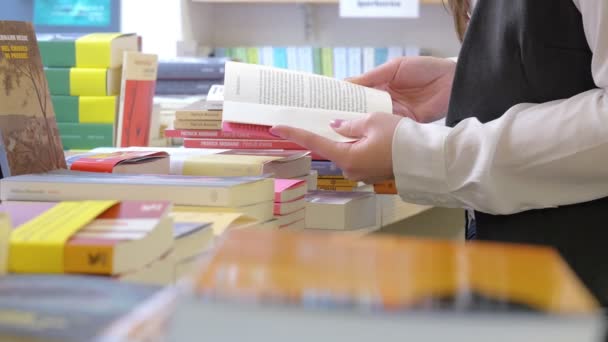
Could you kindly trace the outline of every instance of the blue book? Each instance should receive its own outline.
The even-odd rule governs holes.
[[[316,170],[318,174],[318,177],[331,176],[342,176],[343,174],[341,169],[334,163],[330,161],[313,160],[311,163],[311,170]]]
[[[285,47],[275,47],[274,50],[274,54],[273,58],[274,66],[278,68],[287,68],[287,52]]]
[[[376,67],[383,64],[387,62],[388,58],[388,48],[375,48],[375,58],[374,63]]]

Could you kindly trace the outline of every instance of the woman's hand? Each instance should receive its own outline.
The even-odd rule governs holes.
[[[338,133],[345,136],[360,139],[353,143],[336,142],[304,130],[286,126],[276,126],[271,129],[271,133],[284,139],[292,141],[334,162],[343,172],[345,177],[351,180],[365,182],[369,184],[393,178],[392,147],[392,141],[395,130],[402,117],[396,115],[383,113],[372,113],[360,119],[349,121],[333,120],[332,125],[333,129]]]
[[[350,82],[387,91],[393,100],[393,110],[394,114],[408,117],[418,122],[427,123],[443,118],[447,112],[455,70],[456,63],[448,59],[431,57],[402,57],[390,61],[358,77],[349,79]]]

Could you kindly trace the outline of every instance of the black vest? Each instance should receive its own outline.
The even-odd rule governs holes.
[[[591,52],[584,34],[581,14],[571,0],[478,0],[459,57],[447,119],[448,126],[454,126],[463,119],[474,116],[484,123],[500,117],[511,107],[520,103],[539,103],[568,98],[596,87],[591,74]],[[550,245],[556,247],[568,263],[604,306],[608,306],[608,197],[599,200],[556,208],[529,211],[511,215],[492,215],[475,212],[478,239]]]

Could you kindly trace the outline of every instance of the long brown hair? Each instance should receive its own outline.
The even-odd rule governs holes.
[[[462,41],[464,37],[468,23],[470,10],[470,0],[448,0],[448,6],[453,15],[454,19],[455,28],[459,38]]]

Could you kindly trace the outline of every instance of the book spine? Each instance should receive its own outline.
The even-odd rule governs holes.
[[[317,47],[313,47],[313,69],[314,73],[318,75],[322,75],[322,71],[321,52],[321,48]]]
[[[358,186],[358,182],[342,178],[343,179],[335,178],[328,178],[318,177],[317,182],[318,186],[339,186],[350,187],[354,187]]]
[[[216,80],[172,80],[160,79],[156,82],[155,95],[206,95],[209,91],[212,85],[222,83]]]
[[[179,129],[190,129],[213,130],[222,130],[222,125],[221,121],[215,120],[179,120],[175,119],[174,122],[174,128]]]
[[[204,63],[206,62],[193,63],[165,62],[161,61],[158,66],[158,80],[224,80],[225,64],[223,63]]]
[[[287,69],[294,71],[299,71],[298,66],[299,66],[298,62],[297,47],[293,46],[290,46],[286,48],[287,60]]]
[[[326,185],[322,185],[318,184],[317,187],[318,190],[335,191],[352,191],[356,189],[356,187],[352,186],[344,186]]]
[[[348,67],[347,58],[347,49],[344,47],[335,47],[333,51],[334,52],[333,59],[334,73],[334,77],[341,80],[345,79],[347,76],[348,70],[347,72]]]
[[[274,66],[274,54],[273,47],[271,46],[265,46],[263,47],[262,48],[262,54],[261,52],[262,58],[262,64],[268,66]]]
[[[274,62],[274,66],[278,68],[287,68],[287,49],[284,47],[275,47],[274,50],[274,56],[273,60]]]
[[[375,68],[375,49],[372,47],[364,47],[363,50],[363,72],[367,72]]]
[[[333,56],[333,52],[331,48],[321,48],[321,57],[322,69],[322,73],[324,76],[333,77],[334,75]]]
[[[362,72],[362,53],[361,48],[355,47],[351,47],[347,49],[348,56],[348,65],[347,76],[350,77],[359,76]]]
[[[338,176],[343,177],[342,170],[334,163],[330,161],[325,161],[313,160],[311,163],[311,169],[317,171],[319,177],[326,176]]]
[[[263,150],[268,149],[301,150],[306,150],[301,146],[286,140],[256,140],[234,139],[184,139],[184,147],[189,148],[205,148],[228,149],[259,149]]]
[[[44,69],[48,84],[51,95],[60,95],[69,96],[71,95],[70,86],[70,68],[46,68]]]
[[[374,191],[377,194],[398,194],[397,188],[394,180],[391,180],[382,182],[373,185]]]
[[[39,40],[38,43],[43,65],[49,67],[60,67],[67,68],[76,66],[76,45],[75,40]]]
[[[63,145],[65,149],[90,149],[100,147],[112,147],[114,144],[114,125],[110,124],[92,124],[70,123],[57,123]]]
[[[209,161],[203,161],[195,159],[187,159],[183,161],[182,172],[183,175],[198,176],[225,177],[259,176],[263,174],[263,165],[259,164],[241,164],[234,162],[227,162],[217,163]]]
[[[78,122],[83,123],[102,123],[113,124],[116,120],[118,105],[118,98],[115,96],[83,96],[77,97],[78,101]]]
[[[215,120],[222,121],[222,111],[211,111],[189,110],[178,110],[175,114],[175,118],[179,120]]]
[[[58,123],[79,123],[79,98],[77,97],[61,95],[52,95],[51,98],[53,104],[53,108],[55,112],[55,116]]]
[[[247,63],[254,64],[259,64],[260,62],[260,58],[259,49],[256,47],[248,47],[246,51],[247,51]]]
[[[397,46],[389,46],[387,50],[387,61],[389,61],[393,59],[401,57],[404,55],[404,51],[403,47]]]
[[[374,65],[376,67],[381,65],[387,62],[388,54],[388,48],[375,48]]]
[[[165,130],[165,136],[172,138],[190,138],[195,139],[199,138],[218,139],[242,139],[265,140],[277,140],[277,137],[263,131],[248,131],[242,130],[230,131],[226,130],[226,123],[223,123],[222,130],[185,130],[169,129]]]

